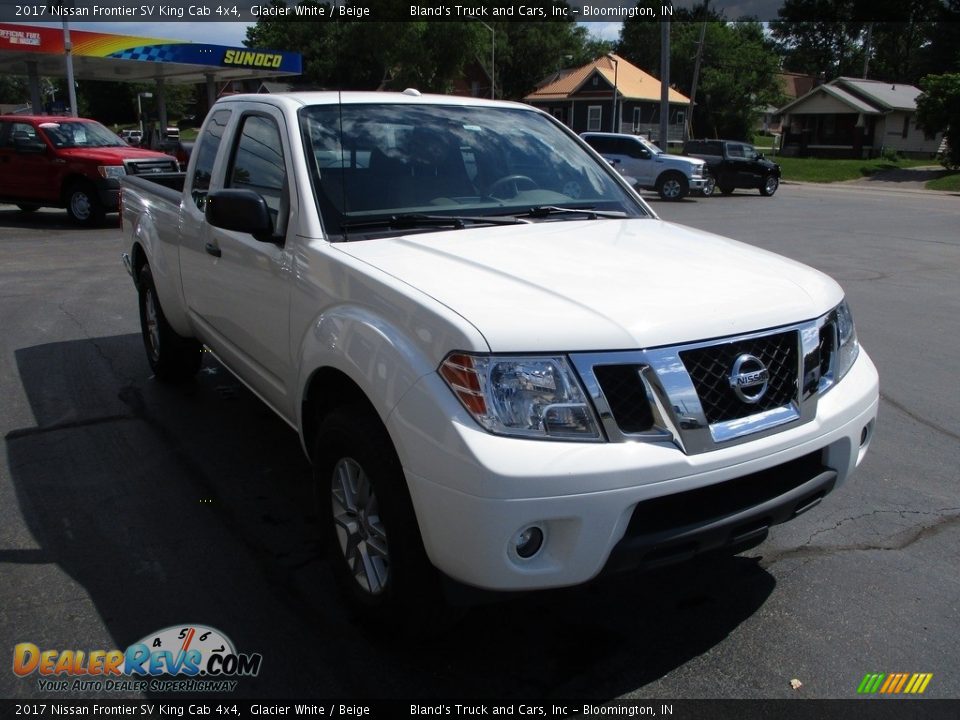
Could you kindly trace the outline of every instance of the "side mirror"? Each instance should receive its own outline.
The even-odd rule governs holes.
[[[227,230],[248,233],[252,235],[258,240],[265,242],[272,242],[273,223],[269,208],[263,196],[251,190],[239,189],[224,189],[207,194],[205,205],[205,218],[212,226]]]
[[[18,138],[14,138],[14,148],[15,152],[23,154],[44,154],[47,150],[47,144],[42,140],[38,139]]]
[[[762,160],[766,158],[765,157],[763,153],[757,153],[757,158],[758,160]]]

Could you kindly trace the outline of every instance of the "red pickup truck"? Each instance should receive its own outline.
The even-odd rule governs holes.
[[[117,212],[121,176],[174,172],[179,169],[175,158],[158,152],[132,147],[98,122],[89,119],[49,116],[18,116],[0,116],[0,201],[15,204],[24,212],[31,212],[41,207],[65,207],[72,220],[82,225],[94,225],[101,222],[106,212]]]

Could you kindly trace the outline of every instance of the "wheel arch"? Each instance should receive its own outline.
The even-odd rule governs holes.
[[[379,420],[388,436],[388,431],[375,407],[359,384],[346,373],[339,369],[331,366],[326,366],[315,369],[307,380],[301,402],[301,438],[305,452],[310,460],[314,461],[313,439],[321,423],[323,416],[335,408],[350,405],[355,405],[363,407]]]

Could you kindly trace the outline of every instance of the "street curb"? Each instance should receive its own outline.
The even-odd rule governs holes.
[[[848,181],[826,182],[821,183],[789,180],[781,180],[781,185],[790,185],[820,187],[829,187],[858,190],[876,190],[884,192],[927,195],[960,197],[960,192],[909,188],[883,187],[883,181],[876,181],[872,184],[867,185],[858,180]]]

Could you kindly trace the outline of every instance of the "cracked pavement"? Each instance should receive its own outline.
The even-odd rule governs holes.
[[[195,386],[160,388],[150,377],[139,334],[135,291],[119,261],[120,233],[113,224],[92,230],[71,229],[63,212],[43,210],[28,217],[0,204],[0,436],[0,660],[20,641],[51,648],[122,648],[156,629],[183,622],[207,623],[224,631],[242,651],[263,653],[264,670],[237,691],[242,697],[571,698],[852,698],[866,672],[932,672],[926,697],[960,698],[960,573],[960,411],[955,391],[960,332],[960,239],[956,232],[960,198],[791,184],[767,200],[754,193],[652,205],[664,218],[743,240],[816,266],[841,281],[851,302],[860,339],[881,371],[880,421],[861,471],[809,513],[773,529],[768,541],[737,558],[715,558],[645,575],[625,575],[583,588],[520,597],[472,609],[447,632],[420,642],[393,643],[358,627],[344,614],[318,547],[308,470],[295,435],[209,357]],[[0,669],[0,697],[39,698],[37,684]]]

